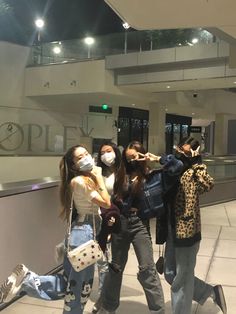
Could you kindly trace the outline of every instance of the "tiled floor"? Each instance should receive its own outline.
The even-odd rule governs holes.
[[[227,203],[202,208],[203,235],[196,268],[196,275],[210,283],[215,284],[221,283],[224,289],[228,310],[228,314],[235,314],[236,312],[236,213],[236,201],[232,201]],[[137,261],[133,251],[131,249],[128,263],[125,272],[122,290],[121,305],[116,314],[125,313],[148,314],[145,297],[136,277],[137,267]],[[47,302],[34,299],[25,296],[1,312],[4,314],[57,314],[62,313],[63,301],[59,301]],[[221,313],[217,306],[209,299],[202,307],[194,303],[192,313],[203,314],[212,314]],[[165,296],[166,308],[166,314],[171,314],[170,303],[170,289],[168,285],[162,277],[162,282]],[[87,304],[84,314],[91,313],[92,303],[96,300],[97,280],[97,275],[96,278],[91,298]],[[156,259],[158,255],[158,247],[154,245],[154,250]]]

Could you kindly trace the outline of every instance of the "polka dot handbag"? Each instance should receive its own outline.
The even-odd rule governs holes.
[[[71,225],[72,218],[73,204],[73,194],[72,196],[70,210],[70,214],[68,222],[67,237],[67,256],[71,264],[75,271],[79,272],[80,271],[91,265],[95,264],[98,260],[102,258],[103,253],[98,243],[95,239],[96,231],[95,227],[95,223],[94,210],[93,213],[93,233],[94,239],[90,240],[71,250],[69,245],[70,241]]]
[[[101,259],[103,253],[98,243],[94,240],[91,240],[87,242],[68,252],[67,256],[74,270],[78,272],[95,263],[100,259]]]

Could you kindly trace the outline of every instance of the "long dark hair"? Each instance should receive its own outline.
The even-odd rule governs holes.
[[[192,157],[190,156],[186,156],[183,154],[179,154],[177,151],[176,156],[184,163],[183,172],[192,167],[192,165],[198,163],[202,163],[202,159],[201,155],[196,156]],[[199,141],[196,139],[192,137],[185,137],[179,142],[178,146],[181,150],[184,145],[188,144],[192,150],[196,150],[200,145]]]
[[[59,165],[61,182],[60,183],[60,199],[62,207],[61,214],[60,212],[60,217],[64,219],[68,219],[69,215],[71,201],[71,197],[72,193],[70,184],[72,179],[81,173],[79,171],[76,167],[74,160],[74,155],[75,151],[78,147],[82,147],[86,149],[84,146],[80,145],[75,145],[68,149],[68,150],[62,158]]]
[[[109,176],[114,170],[115,174],[116,174],[120,166],[121,160],[121,154],[119,149],[116,144],[110,141],[104,141],[100,147],[98,152],[97,161],[97,166],[101,167],[102,169],[102,175],[105,176]],[[110,167],[104,164],[101,160],[101,151],[103,147],[104,146],[111,146],[115,154],[115,160],[114,164]]]
[[[134,161],[135,164],[132,165],[132,169],[129,168],[131,168],[131,164],[127,161],[126,156],[126,151],[129,149],[133,149],[145,155],[146,151],[141,143],[137,141],[133,141],[123,150],[122,155],[121,164],[118,170],[114,186],[114,194],[115,198],[122,199],[123,196],[125,192],[127,192],[126,186],[126,182],[127,174],[131,175],[134,171],[136,173],[137,177],[137,179],[131,190],[131,194],[138,195],[141,189],[141,187],[146,176],[148,172],[147,162],[145,161]]]

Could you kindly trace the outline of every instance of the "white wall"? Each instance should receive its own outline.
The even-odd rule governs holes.
[[[27,63],[30,52],[30,48],[9,43],[5,42],[0,42],[0,106],[11,106],[15,107],[20,106],[22,102],[24,82],[24,75],[25,67]]]
[[[6,157],[2,156],[0,158],[0,182],[1,184],[5,183],[22,181],[26,180],[30,180],[45,177],[52,177],[59,176],[59,164],[61,156],[40,157],[30,156],[26,156],[22,157],[20,156],[16,157],[10,156]]]
[[[26,68],[25,91],[25,96],[54,95],[61,94],[65,94],[88,93],[86,92],[94,93],[98,91],[104,91],[105,83],[105,71],[104,60],[97,60],[99,61],[84,62],[80,62],[68,64],[60,64],[47,66]]]

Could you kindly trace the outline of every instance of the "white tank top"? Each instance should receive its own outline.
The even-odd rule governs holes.
[[[94,212],[97,216],[99,207],[91,201],[94,197],[98,196],[99,194],[96,190],[89,188],[85,183],[84,179],[80,176],[74,178],[74,182],[75,182],[73,191],[74,193],[73,197],[74,199],[74,204],[78,214],[80,218],[82,218],[87,214],[91,214]]]
[[[107,190],[110,196],[111,194],[112,196],[113,191],[113,187],[115,179],[115,176],[113,172],[111,175],[107,177],[103,176],[104,182]]]

